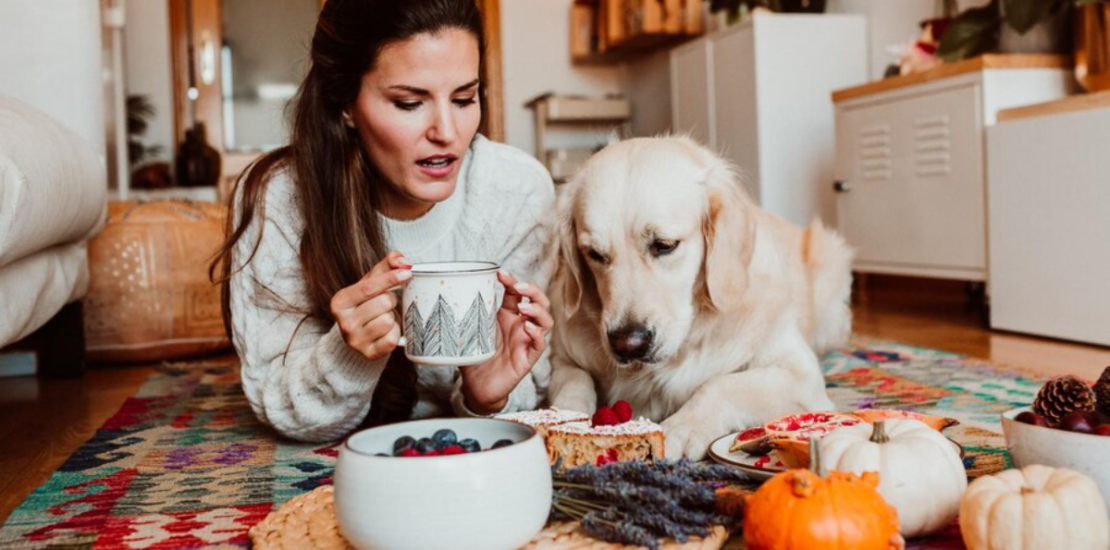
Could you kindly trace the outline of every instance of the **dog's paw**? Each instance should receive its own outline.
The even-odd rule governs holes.
[[[676,459],[685,457],[697,460],[703,459],[707,453],[709,445],[721,435],[708,423],[687,420],[676,414],[661,424],[665,434],[665,445],[666,459]]]

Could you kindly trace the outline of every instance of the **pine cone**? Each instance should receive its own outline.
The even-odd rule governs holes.
[[[1106,418],[1110,419],[1110,365],[1103,372],[1100,378],[1093,388],[1096,395],[1097,407],[1100,413]]]
[[[1044,417],[1053,425],[1058,424],[1063,417],[1078,411],[1083,412],[1094,411],[1096,403],[1094,391],[1084,382],[1072,376],[1066,376],[1050,380],[1040,390],[1033,404],[1033,409],[1035,413]]]

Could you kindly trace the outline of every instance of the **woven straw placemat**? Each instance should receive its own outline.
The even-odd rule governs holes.
[[[353,550],[340,533],[334,507],[333,486],[327,485],[292,499],[249,530],[254,550],[294,550],[308,548],[323,550]],[[635,547],[599,541],[584,533],[576,522],[555,522],[550,524],[521,550],[631,550]],[[695,538],[683,544],[667,540],[662,547],[666,550],[720,550],[729,535],[724,527],[716,526],[710,536],[704,539]]]

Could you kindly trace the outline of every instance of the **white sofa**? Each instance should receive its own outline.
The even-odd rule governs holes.
[[[73,131],[39,110],[8,96],[0,95],[0,349],[22,339],[39,329],[66,305],[81,299],[87,291],[89,270],[85,243],[103,227],[107,210],[106,170],[101,159],[87,142]]]

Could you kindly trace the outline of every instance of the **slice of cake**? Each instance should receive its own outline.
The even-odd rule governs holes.
[[[645,460],[664,459],[664,433],[660,425],[644,418],[611,425],[593,425],[583,422],[569,423],[552,427],[548,432],[547,447],[549,457],[554,461],[561,458],[566,469],[586,464],[602,465],[613,462],[640,459]]]
[[[559,409],[554,408],[500,414],[494,418],[507,420],[530,426],[546,441],[548,432],[552,427],[572,423],[589,423],[590,416],[580,412]]]

